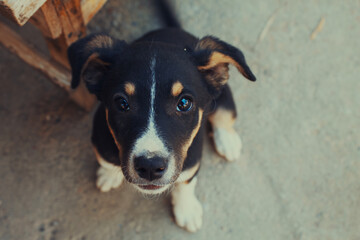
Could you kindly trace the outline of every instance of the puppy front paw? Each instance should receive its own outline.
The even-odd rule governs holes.
[[[242,144],[241,140],[239,136],[234,129],[216,128],[214,130],[214,140],[216,151],[227,160],[229,161],[233,161],[239,158],[241,153]]]
[[[97,177],[96,186],[103,192],[107,192],[114,188],[115,188],[119,187],[124,179],[124,177],[121,171],[122,170],[117,167],[110,168],[106,168],[102,166],[100,166],[97,172]]]
[[[203,210],[201,204],[195,196],[185,199],[184,197],[181,201],[174,203],[173,204],[173,210],[175,218],[177,225],[185,229],[190,232],[195,232],[201,228],[202,224],[202,220]]]

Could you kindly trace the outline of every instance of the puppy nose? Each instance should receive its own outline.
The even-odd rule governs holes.
[[[136,157],[134,160],[134,166],[135,170],[141,178],[147,179],[147,180],[151,181],[160,178],[164,175],[165,172],[167,167],[167,163],[165,159],[158,157],[147,158],[143,157]]]

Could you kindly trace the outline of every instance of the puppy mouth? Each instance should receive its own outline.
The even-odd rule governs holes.
[[[151,185],[138,185],[138,187],[139,187],[146,190],[156,190],[164,187],[165,186]]]

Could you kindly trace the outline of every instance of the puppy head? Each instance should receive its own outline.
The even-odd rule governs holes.
[[[217,39],[210,37],[203,38],[191,49],[185,49],[180,47],[159,43],[135,43],[129,46],[123,41],[116,40],[106,35],[92,35],[76,42],[69,48],[68,53],[73,75],[72,88],[76,87],[83,80],[90,92],[96,95],[106,108],[106,116],[109,129],[118,147],[120,156],[119,163],[127,180],[143,193],[156,194],[164,191],[177,179],[180,174],[189,149],[202,124],[204,117],[211,107],[212,100],[220,93],[222,87],[228,79],[228,63],[235,65],[244,76],[251,80],[255,78],[248,67],[242,54],[239,50]]]

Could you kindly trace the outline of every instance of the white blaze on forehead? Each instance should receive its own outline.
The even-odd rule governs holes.
[[[151,76],[150,104],[149,119],[148,125],[145,131],[140,138],[136,140],[131,156],[143,156],[152,157],[154,154],[166,157],[170,154],[169,153],[164,143],[158,134],[156,127],[155,120],[155,111],[154,107],[155,101],[155,95],[156,85],[155,70],[156,60],[155,55],[151,60],[150,66]]]

